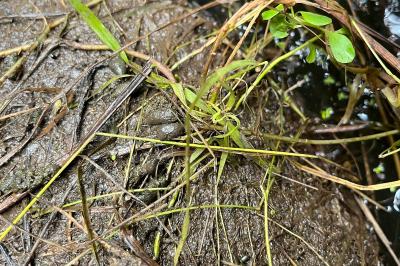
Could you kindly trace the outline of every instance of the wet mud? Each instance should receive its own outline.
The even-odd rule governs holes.
[[[60,25],[51,32],[40,48],[29,54],[23,67],[11,78],[5,80],[0,90],[0,99],[11,99],[2,116],[29,109],[33,111],[0,121],[0,158],[18,149],[15,155],[0,167],[0,199],[4,200],[10,195],[27,191],[33,195],[46,183],[63,161],[115,98],[129,79],[121,79],[99,92],[102,85],[115,75],[131,72],[117,61],[104,62],[83,78],[53,105],[43,121],[37,124],[42,111],[56,95],[76,81],[87,67],[111,53],[104,51],[86,51],[70,47],[65,40],[83,44],[100,44],[95,35],[77,16],[72,16],[66,25]],[[62,206],[66,194],[65,203],[81,199],[77,182],[77,167],[79,162],[83,164],[83,179],[87,196],[103,195],[124,189],[166,188],[162,190],[134,192],[135,199],[127,193],[97,199],[90,202],[91,226],[99,236],[128,217],[136,214],[182,182],[184,167],[184,149],[136,141],[98,137],[84,152],[95,164],[81,158],[71,165],[49,189],[19,226],[22,230],[14,229],[3,243],[11,260],[18,266],[23,263],[50,215],[44,211],[54,206]],[[323,265],[323,260],[332,265],[378,265],[381,261],[380,247],[376,237],[348,189],[306,174],[295,168],[284,158],[278,158],[276,173],[269,197],[269,236],[274,265],[287,265],[293,262],[299,265]],[[267,262],[263,211],[230,207],[193,209],[190,213],[190,231],[180,259],[180,265],[214,265],[217,261],[239,265],[258,265]],[[204,206],[218,203],[224,206],[248,206],[259,207],[263,201],[261,186],[266,174],[254,159],[230,154],[223,174],[217,184],[217,169],[207,168],[192,181],[190,190],[175,194],[175,208],[185,208],[188,196],[192,206]],[[114,114],[100,131],[165,140],[184,140],[184,118],[171,91],[146,84]],[[144,265],[143,256],[132,251],[131,244],[136,242],[149,257],[153,257],[155,237],[160,234],[160,255],[155,261],[161,265],[172,265],[185,214],[180,212],[149,219],[144,219],[128,224],[104,241],[114,248],[103,246],[99,250],[100,261],[106,265]],[[186,1],[138,1],[107,1],[107,9],[103,4],[93,9],[121,42],[132,40],[189,11],[191,7]],[[159,61],[172,65],[207,41],[201,36],[214,30],[218,22],[208,13],[200,13],[189,17],[153,34],[148,38],[136,44],[133,49],[155,57]],[[81,258],[81,264],[95,264],[86,234],[64,214],[57,214],[50,224],[33,258],[34,265],[64,265],[89,249],[89,253]],[[269,89],[250,98],[248,106],[239,113],[244,127],[251,129],[257,124],[265,132],[278,133],[282,128],[295,135],[300,127],[298,116],[287,108],[281,110],[275,91]],[[41,19],[14,18],[11,22],[0,21],[0,51],[31,42],[40,34],[44,24]],[[44,14],[63,14],[70,11],[59,2],[34,1],[35,7],[24,1],[1,1],[0,16],[9,16],[15,14],[37,14],[36,7]],[[186,84],[196,85],[209,52],[205,50],[179,67],[174,73]],[[29,201],[30,195],[2,215],[0,228],[4,229]],[[27,53],[0,58],[0,73],[4,73],[19,58]],[[83,225],[80,204],[65,209],[67,213]],[[263,143],[259,137],[250,137],[251,143],[258,148],[271,148],[274,143]],[[35,64],[51,45],[55,45],[36,68]],[[177,45],[196,39],[176,52]],[[7,256],[0,256],[0,264],[6,264]],[[153,208],[172,201],[171,196]],[[195,170],[201,169],[206,163],[200,163]],[[282,151],[289,146],[281,146]]]

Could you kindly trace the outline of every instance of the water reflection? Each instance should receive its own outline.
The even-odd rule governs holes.
[[[398,189],[395,194],[393,202],[393,206],[396,211],[400,212],[400,189]]]
[[[389,30],[392,35],[397,38],[400,38],[400,4],[398,0],[391,0],[385,9],[384,14],[384,23],[385,25]]]

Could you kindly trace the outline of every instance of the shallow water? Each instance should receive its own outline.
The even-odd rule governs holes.
[[[389,4],[385,7],[384,12],[384,25],[387,27],[391,34],[395,36],[395,38],[400,38],[400,5],[398,1],[393,0],[389,2]]]
[[[400,43],[400,2],[397,0],[389,0],[387,1],[359,1],[357,12],[363,22],[387,38],[397,43]],[[375,193],[376,199],[386,206],[389,212],[380,211],[376,211],[380,223],[388,239],[392,242],[392,246],[396,254],[400,254],[400,212],[395,209],[393,205],[395,191],[384,190]],[[376,154],[380,152],[390,146],[387,141],[382,140],[372,147],[372,152],[370,153],[375,155],[369,157],[371,168],[380,165],[384,166],[384,171],[380,177],[377,174],[377,179],[381,179],[381,182],[393,181],[398,179],[393,161],[390,156],[383,160],[378,159]],[[393,53],[399,55],[399,50],[391,47],[390,47]]]

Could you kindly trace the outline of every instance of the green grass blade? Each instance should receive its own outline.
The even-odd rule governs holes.
[[[228,153],[227,152],[223,152],[221,155],[220,161],[219,162],[219,166],[217,176],[217,184],[218,184],[221,177],[223,173],[226,163],[228,157]],[[227,141],[229,140],[225,139],[223,141],[225,145],[228,145]]]
[[[111,49],[115,51],[119,50],[121,47],[118,41],[104,25],[89,8],[85,5],[79,0],[70,0],[69,2],[76,11],[80,14],[83,19],[96,34],[101,41]],[[120,56],[124,61],[126,63],[130,62],[129,61],[125,52],[120,52]]]
[[[160,248],[161,234],[159,230],[156,234],[156,236],[154,242],[154,246],[153,250],[154,258],[156,261],[159,257],[160,253]]]
[[[87,203],[86,192],[84,186],[83,180],[82,165],[79,165],[78,168],[77,173],[79,189],[82,201],[82,213],[85,225],[89,239],[91,242],[92,249],[96,259],[97,265],[100,265],[100,261],[97,249],[96,242],[92,240],[94,240],[94,233],[91,225],[90,218],[90,213],[89,208]]]
[[[186,87],[184,91],[186,100],[187,101],[192,104],[194,103],[194,106],[198,107],[199,109],[208,113],[209,114],[213,114],[214,112],[214,110],[204,101],[200,98],[199,99],[198,94],[194,93],[194,92],[187,88]]]
[[[216,70],[215,71],[214,73],[207,77],[206,81],[202,85],[197,93],[197,98],[202,98],[204,94],[206,94],[214,85],[220,81],[224,80],[225,76],[226,75],[230,72],[243,68],[256,65],[256,62],[253,60],[238,60],[232,62],[226,66],[223,67]]]
[[[179,263],[179,258],[184,246],[186,242],[187,237],[189,232],[190,218],[190,214],[189,207],[185,212],[185,216],[184,221],[182,227],[182,232],[180,240],[176,249],[175,255],[174,258],[174,265],[178,265]]]

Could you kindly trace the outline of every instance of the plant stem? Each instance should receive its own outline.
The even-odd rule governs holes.
[[[283,136],[276,135],[267,133],[262,133],[261,135],[264,139],[285,141],[286,142],[298,143],[318,145],[322,145],[343,144],[357,142],[369,140],[377,139],[393,135],[398,134],[400,133],[400,130],[396,129],[388,131],[379,133],[365,136],[356,137],[340,139],[321,140],[315,139],[299,139]]]
[[[251,92],[261,81],[273,68],[275,66],[282,61],[290,57],[300,50],[306,47],[318,39],[321,38],[322,34],[320,34],[310,39],[301,45],[294,49],[282,55],[274,60],[269,64],[267,66],[263,71],[256,79],[246,92],[244,93],[238,101],[235,107],[236,110],[240,105],[248,96]]]

